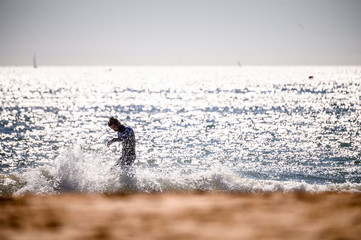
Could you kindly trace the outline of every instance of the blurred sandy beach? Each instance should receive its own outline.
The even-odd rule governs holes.
[[[356,193],[321,193],[315,194],[300,192],[286,194],[282,193],[256,194],[191,193],[140,194],[102,195],[66,194],[41,196],[37,195],[29,195],[22,197],[2,198],[0,206],[0,239],[4,240],[23,239],[141,239],[360,239],[361,233],[361,195]]]

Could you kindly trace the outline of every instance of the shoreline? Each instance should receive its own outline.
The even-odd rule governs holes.
[[[148,194],[144,193],[128,194],[89,194],[69,193],[54,195],[28,195],[21,197],[0,198],[0,238],[4,240],[21,239],[150,239],[299,239],[359,239],[361,232],[361,194],[342,192],[308,193],[304,192],[284,193],[243,194],[211,193],[158,193]]]

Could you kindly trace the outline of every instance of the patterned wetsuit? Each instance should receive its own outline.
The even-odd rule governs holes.
[[[117,164],[122,166],[127,165],[129,166],[135,161],[136,157],[135,147],[136,145],[134,132],[132,128],[131,127],[121,126],[118,132],[118,138],[113,138],[110,142],[110,144],[116,142],[123,142],[122,145],[122,155],[120,159],[118,160]]]

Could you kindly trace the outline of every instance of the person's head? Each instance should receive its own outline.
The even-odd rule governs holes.
[[[108,122],[108,126],[115,131],[119,131],[119,130],[121,126],[121,122],[120,124],[119,120],[115,119],[114,117],[110,117],[109,121]]]

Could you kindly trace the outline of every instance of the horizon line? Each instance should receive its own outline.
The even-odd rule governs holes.
[[[243,68],[241,67],[263,66],[299,66],[355,66],[361,66],[361,64],[243,64],[239,65],[235,64],[71,64],[67,65],[55,64],[47,64],[43,65],[37,65],[37,68],[48,67],[121,67],[125,67],[129,66],[135,67],[139,66],[140,67],[168,67],[166,66],[173,67],[177,67],[177,66],[181,67],[185,66],[189,67],[194,66],[200,67],[205,66],[212,66],[216,67],[217,66],[236,67]],[[9,64],[1,65],[0,63],[0,67],[25,67],[34,68],[33,65],[27,64],[19,64],[13,65]]]

